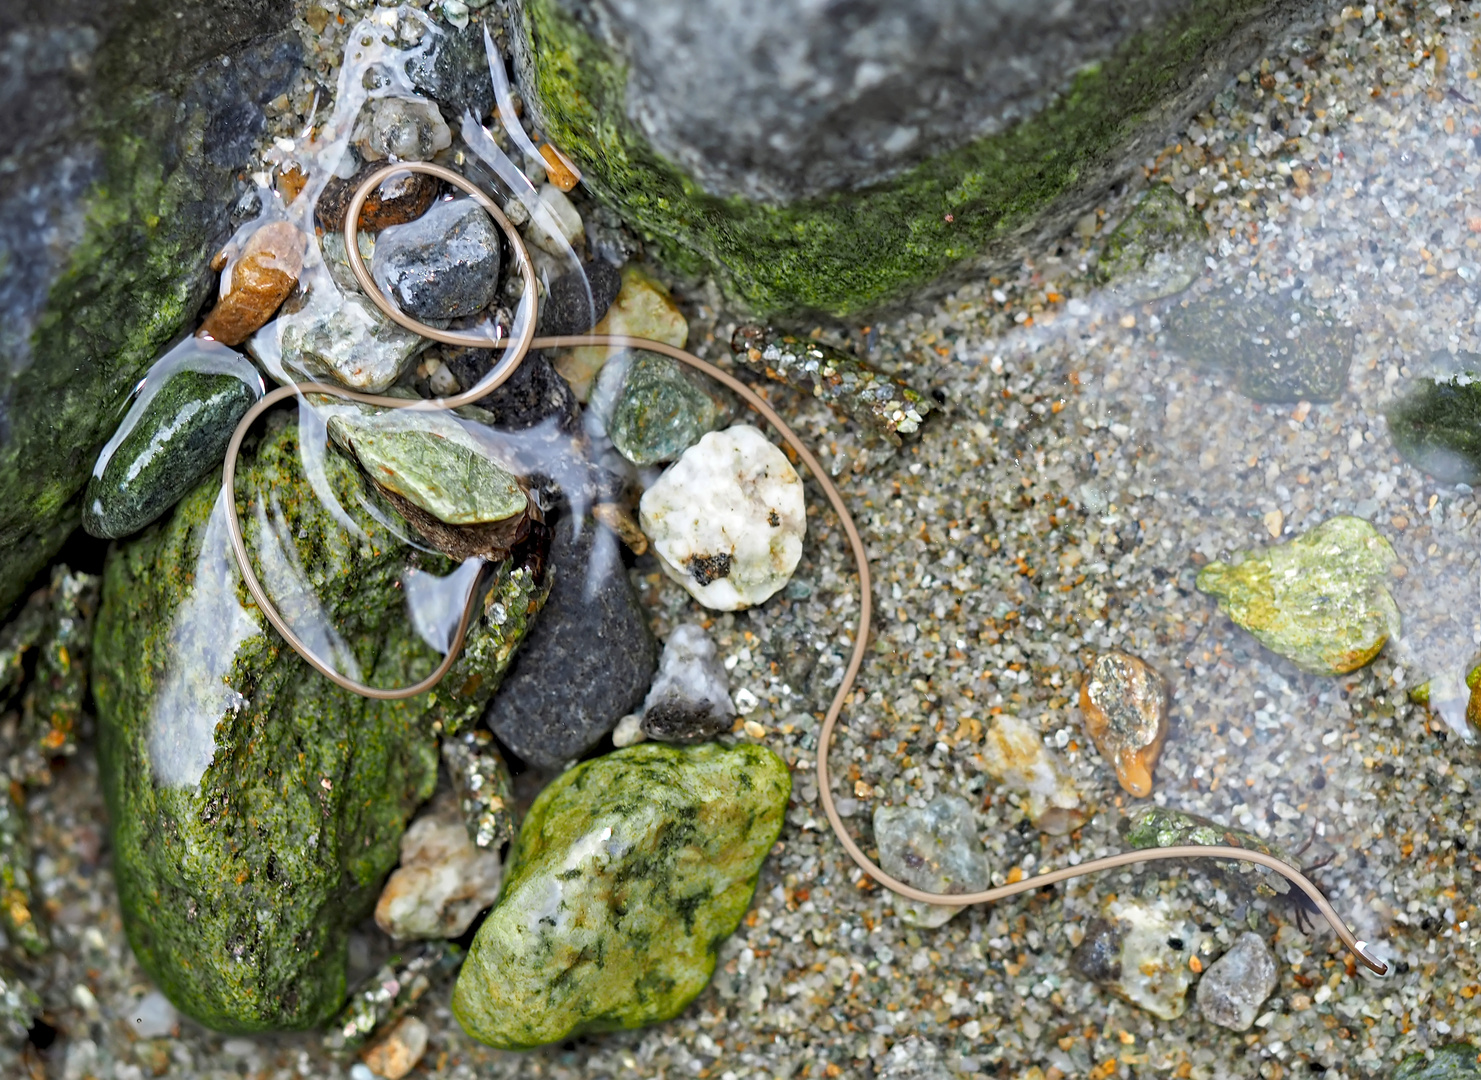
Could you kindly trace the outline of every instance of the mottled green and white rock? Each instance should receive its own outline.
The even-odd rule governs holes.
[[[345,999],[347,933],[372,909],[411,813],[433,792],[438,770],[437,725],[448,731],[478,714],[497,686],[545,593],[528,568],[502,564],[474,621],[465,651],[436,690],[412,699],[382,702],[346,692],[315,672],[271,632],[243,589],[226,541],[219,483],[201,483],[166,520],[110,553],[95,643],[94,693],[99,716],[99,753],[112,833],[114,867],[126,932],[142,967],[179,1008],[213,1029],[237,1032],[307,1028],[323,1023]],[[409,618],[403,581],[412,570],[447,575],[453,565],[404,543],[364,507],[374,494],[350,460],[325,454],[323,481],[359,535],[348,532],[315,495],[302,471],[297,426],[288,413],[271,417],[255,450],[243,455],[236,494],[249,547],[266,590],[312,648],[348,675],[377,686],[403,686],[429,675],[440,659]]]
[[[1112,990],[1125,1000],[1162,1019],[1175,1020],[1185,1013],[1192,973],[1187,960],[1198,952],[1202,937],[1197,925],[1185,918],[1173,916],[1163,901],[1111,900],[1100,917],[1091,921],[1071,960],[1079,974]]]
[[[503,896],[478,932],[453,995],[453,1011],[469,1035],[498,1048],[523,1049],[590,1032],[640,1027],[674,1017],[705,987],[715,967],[718,944],[734,931],[751,900],[762,862],[779,833],[790,794],[788,767],[772,752],[756,745],[676,747],[645,742],[578,765],[551,783],[534,802],[511,853]]]
[[[971,804],[960,796],[941,794],[921,809],[904,806],[880,806],[874,811],[873,822],[881,866],[888,874],[916,888],[937,893],[965,893],[987,889],[991,883],[986,853],[978,833]],[[903,922],[933,929],[946,923],[964,908],[900,899],[894,905]]]
[[[271,371],[285,369],[288,373],[326,379],[363,392],[379,393],[392,385],[427,342],[387,319],[363,296],[348,294],[332,297],[322,294],[302,310],[283,316],[259,330],[247,343],[248,351]]]
[[[1270,403],[1329,402],[1339,399],[1345,390],[1353,349],[1353,333],[1309,306],[1289,299],[1289,293],[1269,294],[1260,289],[1231,286],[1217,291],[1174,301],[1162,317],[1166,344],[1187,360],[1223,369],[1233,376],[1238,391],[1253,401]]]
[[[1107,239],[1099,261],[1099,270],[1112,294],[1127,301],[1142,302],[1173,295],[1189,287],[1203,272],[1207,229],[1197,215],[1169,185],[1158,183],[1147,190]]]
[[[1135,849],[1196,845],[1246,848],[1276,857],[1297,869],[1301,866],[1283,850],[1261,840],[1256,834],[1223,826],[1207,818],[1175,809],[1151,805],[1143,808],[1129,819],[1125,834],[1128,844]],[[1254,882],[1254,890],[1259,896],[1284,895],[1293,887],[1284,877],[1273,871],[1255,864],[1219,861],[1216,865],[1239,873]]]
[[[641,352],[624,366],[616,399],[606,431],[617,451],[634,464],[644,466],[674,460],[718,424],[721,413],[720,403],[683,371],[677,362],[666,357]],[[604,380],[612,364],[601,373]]]
[[[1423,379],[1387,410],[1386,418],[1394,444],[1404,458],[1417,468],[1443,482],[1476,485],[1481,482],[1481,384],[1474,375],[1468,373],[1443,381]]]
[[[356,457],[369,476],[382,487],[406,499],[439,520],[455,526],[501,522],[524,512],[529,502],[515,476],[499,464],[484,445],[449,413],[400,409],[346,407],[333,409],[327,424],[331,437]]]
[[[1421,1052],[1407,1056],[1392,1074],[1392,1080],[1470,1080],[1481,1077],[1481,1050],[1469,1043],[1452,1043],[1435,1048],[1432,1058]]]
[[[1217,598],[1220,609],[1268,648],[1314,674],[1334,675],[1352,671],[1371,661],[1400,627],[1400,612],[1384,583],[1397,558],[1389,542],[1368,522],[1353,516],[1332,517],[1302,536],[1258,552],[1241,553],[1233,564],[1213,561],[1197,575],[1198,589]]]
[[[169,509],[209,473],[221,468],[227,446],[238,422],[262,393],[262,380],[250,363],[222,345],[191,338],[166,356],[147,379],[139,397],[99,457],[87,486],[83,509],[83,526],[91,535],[114,539],[137,532]]]

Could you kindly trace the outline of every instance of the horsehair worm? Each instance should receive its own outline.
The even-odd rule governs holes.
[[[223,490],[234,492],[235,462],[248,429],[267,409],[289,397],[310,393],[329,395],[378,406],[428,411],[449,410],[480,400],[510,377],[530,350],[574,346],[603,346],[638,349],[667,356],[725,385],[768,422],[805,465],[839,517],[857,568],[861,609],[848,665],[830,704],[818,738],[816,764],[819,794],[830,826],[851,859],[873,880],[909,900],[958,906],[994,902],[1063,881],[1141,863],[1163,860],[1214,859],[1259,864],[1282,875],[1312,903],[1345,947],[1372,972],[1385,976],[1389,970],[1347,927],[1320,889],[1306,875],[1270,854],[1238,847],[1189,845],[1122,852],[974,893],[938,894],[916,889],[889,875],[863,852],[846,828],[836,808],[830,786],[828,759],[833,733],[861,670],[871,622],[872,588],[867,553],[860,534],[840,492],[813,453],[770,406],[746,384],[687,350],[644,338],[612,333],[534,337],[535,274],[520,236],[493,200],[456,171],[428,163],[406,162],[389,165],[364,179],[346,210],[345,245],[351,268],[364,293],[394,322],[431,340],[505,350],[505,356],[478,385],[453,397],[411,400],[358,393],[324,383],[287,384],[265,395],[240,421],[230,441],[223,469]],[[526,285],[511,340],[452,333],[427,326],[405,315],[376,285],[358,252],[357,235],[359,213],[371,191],[394,173],[418,171],[442,178],[472,196],[504,230]],[[452,666],[464,644],[478,594],[478,581],[471,588],[458,628],[441,663],[428,677],[409,687],[386,689],[370,687],[345,677],[320,658],[293,632],[268,597],[250,564],[234,498],[224,499],[229,539],[243,579],[262,613],[297,653],[318,672],[348,691],[375,699],[404,699],[432,690]]]

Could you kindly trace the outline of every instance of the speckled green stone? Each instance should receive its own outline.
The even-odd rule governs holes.
[[[1481,1078],[1481,1052],[1474,1045],[1467,1043],[1454,1043],[1435,1048],[1432,1061],[1422,1053],[1412,1054],[1405,1058],[1392,1075],[1393,1080],[1464,1080],[1468,1078]]]
[[[411,814],[436,786],[438,725],[451,730],[483,709],[544,596],[527,569],[502,566],[472,628],[467,649],[436,690],[409,700],[377,701],[346,692],[313,671],[269,629],[246,593],[225,543],[215,478],[202,483],[162,522],[109,554],[95,644],[94,690],[99,718],[99,753],[112,833],[113,863],[127,935],[141,966],[180,1009],[216,1031],[242,1032],[313,1027],[330,1017],[344,1000],[348,930],[370,912]],[[427,676],[440,658],[414,630],[399,583],[411,567],[446,575],[452,564],[404,545],[362,507],[370,489],[352,463],[336,451],[324,457],[327,486],[364,536],[354,537],[317,501],[302,474],[296,424],[290,411],[269,417],[259,446],[242,457],[236,495],[248,542],[268,591],[315,647],[374,686],[402,686]]]
[[[1470,374],[1443,381],[1424,379],[1387,410],[1386,419],[1395,446],[1403,457],[1417,468],[1443,482],[1481,485],[1481,384]]]
[[[675,1017],[704,988],[714,969],[719,944],[736,928],[750,902],[762,863],[780,831],[791,788],[787,765],[766,748],[745,744],[730,748],[714,744],[684,747],[644,743],[580,764],[547,786],[531,808],[513,849],[500,903],[481,926],[454,990],[453,1011],[469,1035],[496,1048],[524,1049],[591,1032],[640,1027]]]
[[[222,467],[225,451],[238,422],[255,401],[258,394],[238,377],[226,374],[183,371],[171,377],[150,402],[137,424],[116,448],[104,468],[103,475],[90,477],[84,498],[83,526],[92,536],[116,538],[132,534],[158,518],[209,473]]]
[[[338,410],[328,422],[328,430],[339,444],[352,451],[371,478],[378,483],[445,523],[458,525],[500,522],[524,511],[528,500],[513,475],[499,465],[466,429],[447,413],[367,408]]]
[[[1200,218],[1169,185],[1159,183],[1148,189],[1129,213],[1108,237],[1098,265],[1101,276],[1116,295],[1130,301],[1140,302],[1173,295],[1187,288],[1202,274],[1208,232]]]
[[[1222,611],[1266,646],[1312,674],[1336,675],[1352,671],[1370,662],[1400,627],[1400,613],[1384,582],[1397,557],[1388,541],[1367,521],[1349,515],[1332,518],[1292,541],[1259,552],[1246,552],[1234,565],[1213,561],[1197,575],[1197,589],[1215,597]]]
[[[1281,859],[1299,870],[1299,864],[1281,849],[1263,841],[1255,834],[1226,827],[1201,816],[1165,807],[1148,806],[1130,819],[1125,835],[1128,845],[1137,850],[1188,845],[1207,846],[1226,846],[1251,849]],[[1236,866],[1258,876],[1260,883],[1255,890],[1262,895],[1285,895],[1292,886],[1275,872],[1247,863],[1220,862],[1225,867]]]
[[[716,426],[720,411],[716,401],[686,376],[678,363],[666,357],[640,353],[628,367],[620,395],[615,405],[608,432],[615,448],[635,465],[644,466],[675,460]]]

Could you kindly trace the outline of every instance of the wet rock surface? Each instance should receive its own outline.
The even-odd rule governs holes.
[[[1119,650],[1097,656],[1081,688],[1080,703],[1087,730],[1103,757],[1111,764],[1124,791],[1143,799],[1152,793],[1152,770],[1167,734],[1168,693],[1164,679],[1141,659]]]
[[[991,885],[989,868],[970,803],[959,796],[939,795],[924,807],[880,806],[874,810],[873,823],[881,867],[892,876],[918,889],[938,893],[964,893],[984,890]],[[910,924],[926,928],[941,927],[964,908],[955,906],[928,904],[902,898],[897,905],[901,919]]]
[[[670,358],[640,353],[626,363],[618,359],[605,366],[592,397],[593,408],[606,389],[607,377],[621,366],[606,433],[620,454],[635,465],[646,466],[674,460],[716,426],[721,416],[721,403]]]
[[[637,267],[630,265],[622,269],[620,289],[592,331],[600,334],[631,335],[682,347],[688,341],[688,323],[665,288]],[[559,352],[554,360],[556,368],[571,385],[580,400],[585,401],[598,374],[609,359],[620,350],[605,346],[581,346]]]
[[[408,223],[422,216],[432,206],[442,183],[435,177],[422,173],[408,171],[394,174],[381,182],[368,196],[358,219],[358,228],[364,232],[375,233],[391,226]],[[315,223],[326,235],[338,233],[342,235],[349,206],[356,191],[370,175],[384,167],[385,163],[377,161],[364,166],[348,179],[332,176],[327,180],[315,206]]]
[[[458,797],[452,793],[436,799],[418,814],[400,840],[400,864],[385,884],[375,908],[376,924],[394,940],[449,939],[460,937],[479,913],[492,905],[499,895],[502,869],[497,849],[479,848],[470,837]]]
[[[801,480],[783,453],[757,429],[745,424],[705,435],[642,494],[639,520],[665,572],[709,609],[735,610],[765,601],[787,583],[799,560],[807,524]]]
[[[686,743],[705,741],[730,728],[736,711],[729,695],[728,679],[714,644],[703,628],[695,623],[675,627],[664,644],[657,674],[643,704],[641,730],[647,737],[662,741]]]
[[[454,990],[453,1011],[467,1032],[484,1043],[510,1049],[533,1047],[585,1032],[639,1027],[676,1016],[708,982],[716,962],[715,946],[735,930],[751,901],[759,870],[781,826],[792,784],[785,763],[765,748],[745,745],[676,748],[647,743],[582,763],[548,785],[533,804],[511,854],[503,898],[479,930]]]
[[[1352,333],[1314,309],[1291,299],[1288,293],[1269,294],[1262,289],[1235,287],[1184,298],[1170,306],[1162,317],[1165,339],[1171,348],[1191,362],[1210,365],[1230,373],[1239,392],[1254,401],[1271,403],[1330,402],[1339,399],[1345,390],[1354,346]]]
[[[134,425],[90,479],[85,493],[83,525],[91,535],[113,539],[137,532],[167,511],[209,473],[220,469],[228,443],[238,422],[260,396],[261,379],[253,370],[251,384],[236,374],[183,370],[167,378],[135,420]]]
[[[383,97],[370,100],[362,111],[352,135],[352,142],[365,161],[426,161],[451,145],[451,132],[436,106],[428,102],[396,97]]]
[[[429,47],[406,61],[404,67],[414,86],[437,104],[442,115],[452,124],[459,123],[465,111],[471,112],[475,120],[484,120],[494,108],[495,98],[490,80],[482,25],[473,25],[462,29],[446,30],[435,37]]]
[[[217,504],[218,486],[206,482],[181,503],[166,523],[112,553],[95,642],[101,756],[121,908],[136,958],[178,1007],[213,1029],[238,1032],[312,1027],[331,1017],[344,999],[346,934],[372,907],[411,812],[432,793],[438,765],[433,721],[452,726],[476,716],[497,684],[543,593],[528,571],[504,565],[437,700],[376,701],[344,692],[266,636],[261,615],[242,606]],[[269,592],[320,654],[353,675],[381,685],[404,685],[430,673],[438,658],[406,620],[397,585],[410,564],[445,574],[452,568],[398,543],[358,502],[363,483],[351,464],[330,454],[324,462],[330,489],[372,544],[363,548],[343,533],[300,474],[296,425],[271,422],[256,450],[243,458],[238,491],[246,533]]]
[[[538,331],[542,335],[564,335],[588,333],[605,316],[619,294],[623,280],[622,272],[610,263],[597,259],[584,264],[581,271],[568,271],[552,281],[541,306]]]
[[[486,723],[507,747],[526,762],[542,768],[558,768],[588,750],[643,701],[657,664],[656,648],[624,570],[615,538],[594,524],[567,515],[554,521],[550,563],[553,577],[550,598],[513,667],[485,714]]]
[[[271,370],[271,358],[277,355],[287,370],[314,378],[323,377],[368,394],[384,391],[396,381],[425,344],[424,340],[385,318],[367,299],[358,295],[344,295],[307,306],[300,311],[279,318],[248,341],[248,351]]]
[[[1258,934],[1246,932],[1239,936],[1235,944],[1206,970],[1198,983],[1196,999],[1203,1017],[1210,1022],[1233,1031],[1246,1031],[1252,1026],[1262,1005],[1279,983],[1276,961],[1264,939]]]
[[[375,280],[406,313],[422,321],[453,319],[478,313],[492,302],[498,290],[500,261],[500,234],[486,212],[470,198],[439,202],[414,222],[389,228],[378,237],[371,269]]]
[[[1198,573],[1197,588],[1217,598],[1221,610],[1271,650],[1291,660],[1303,670],[1318,674],[1343,674],[1369,663],[1389,638],[1400,632],[1399,610],[1386,585],[1397,558],[1390,543],[1368,521],[1347,516],[1331,518],[1304,535],[1258,552],[1247,552],[1235,565],[1214,561]]]

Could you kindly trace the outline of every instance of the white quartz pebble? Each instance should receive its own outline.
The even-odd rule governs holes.
[[[806,525],[802,482],[784,454],[753,426],[739,425],[708,434],[688,450],[641,496],[640,523],[665,571],[703,605],[713,610],[739,610],[765,601],[786,584],[799,562]]]

